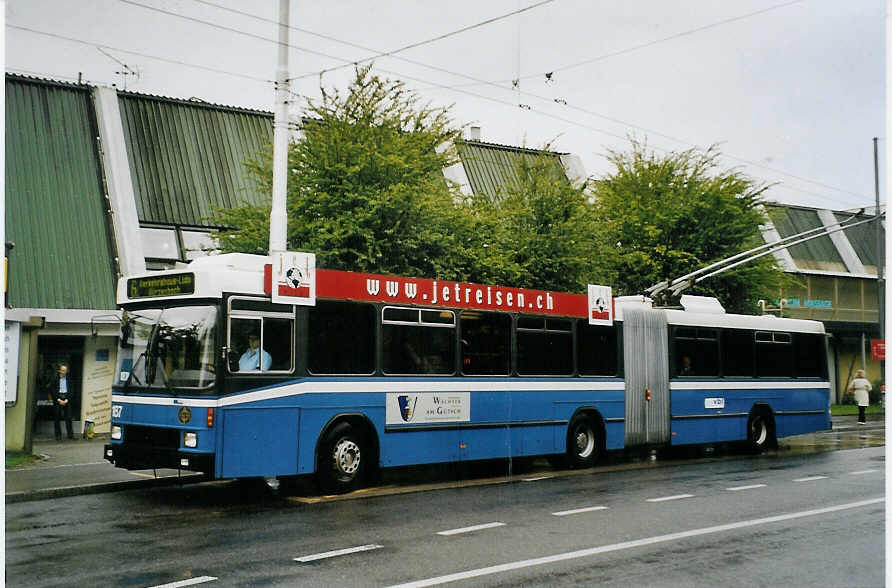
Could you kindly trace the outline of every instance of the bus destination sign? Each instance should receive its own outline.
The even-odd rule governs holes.
[[[139,298],[149,298],[193,294],[195,290],[195,277],[193,273],[185,273],[181,274],[152,277],[132,278],[128,280],[127,285],[128,297],[132,299]]]

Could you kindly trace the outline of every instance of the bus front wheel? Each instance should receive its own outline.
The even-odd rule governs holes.
[[[342,422],[331,428],[325,435],[320,450],[319,472],[322,483],[326,490],[337,493],[344,493],[355,489],[360,486],[365,476],[370,453],[368,446],[363,436],[350,423]]]
[[[599,433],[599,428],[593,418],[586,414],[577,414],[571,421],[568,428],[567,447],[567,454],[572,468],[584,468],[593,466],[601,456],[601,441]]]

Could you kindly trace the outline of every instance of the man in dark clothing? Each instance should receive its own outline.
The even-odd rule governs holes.
[[[64,417],[66,425],[68,439],[73,439],[71,405],[70,401],[73,396],[72,384],[70,380],[67,376],[68,370],[68,365],[63,362],[58,367],[57,375],[51,378],[48,390],[49,398],[53,404],[54,414],[54,428],[56,440],[61,440],[61,431],[60,420]]]

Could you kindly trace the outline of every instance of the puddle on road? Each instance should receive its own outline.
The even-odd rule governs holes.
[[[876,425],[870,424],[866,428],[856,427],[847,427],[835,430],[784,438],[779,440],[779,451],[795,455],[850,449],[860,449],[874,447],[880,447],[885,445],[885,429],[881,422]]]

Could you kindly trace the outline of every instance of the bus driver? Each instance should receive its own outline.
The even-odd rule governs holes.
[[[270,354],[260,348],[260,337],[256,334],[248,334],[248,341],[249,347],[242,355],[239,360],[239,371],[254,371],[258,370],[267,371],[271,364],[271,358]]]

